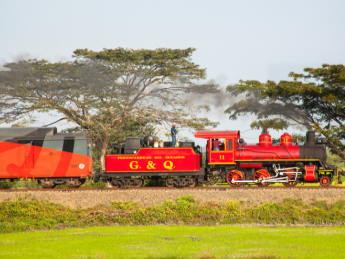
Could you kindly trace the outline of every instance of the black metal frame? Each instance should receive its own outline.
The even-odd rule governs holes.
[[[120,173],[110,172],[105,172],[101,174],[101,177],[130,177],[134,176],[138,177],[153,176],[204,176],[205,174],[205,168],[200,168],[200,170],[191,172],[190,171],[186,172],[183,171],[179,172],[124,172]]]

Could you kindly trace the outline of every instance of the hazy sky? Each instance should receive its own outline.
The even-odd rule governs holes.
[[[214,79],[223,86],[243,80],[255,79],[260,81],[286,79],[289,72],[301,72],[304,67],[317,67],[323,63],[344,64],[345,52],[345,0],[309,1],[262,1],[258,0],[252,1],[194,1],[190,0],[180,1],[129,1],[79,1],[75,0],[43,1],[14,1],[0,0],[0,63],[10,62],[19,58],[36,58],[54,61],[65,61],[71,59],[72,52],[78,48],[86,48],[98,51],[103,49],[120,47],[129,48],[182,48],[193,47],[197,49],[192,60],[208,70],[208,79]],[[208,115],[222,122],[218,129],[249,129],[250,121],[254,118],[244,118],[238,121],[229,121],[227,116],[222,114],[222,110],[218,108]],[[250,131],[242,135],[245,137],[258,137],[258,131]],[[277,137],[283,132],[272,134]]]

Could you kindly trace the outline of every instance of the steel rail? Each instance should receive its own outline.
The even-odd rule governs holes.
[[[97,191],[101,192],[104,191],[108,192],[109,191],[121,191],[140,190],[144,191],[157,190],[203,190],[208,191],[212,190],[216,191],[239,190],[259,190],[284,189],[288,190],[295,189],[316,189],[320,190],[335,189],[344,189],[345,191],[345,186],[330,186],[326,187],[316,186],[302,186],[286,187],[282,186],[276,187],[272,186],[272,187],[267,186],[263,187],[259,187],[255,186],[251,187],[244,186],[238,187],[183,187],[162,187],[156,186],[158,187],[139,187],[117,188],[79,188],[57,189],[48,189],[50,188],[44,189],[1,189],[0,192],[59,192],[70,192]]]

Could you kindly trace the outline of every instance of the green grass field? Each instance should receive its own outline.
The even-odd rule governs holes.
[[[345,227],[252,227],[230,226],[167,226],[159,225],[153,226],[100,227],[30,232],[0,234],[0,258],[129,258],[164,258],[168,259],[177,258],[311,258],[345,258]]]

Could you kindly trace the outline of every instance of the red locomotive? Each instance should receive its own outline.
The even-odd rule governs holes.
[[[206,166],[202,168],[202,156],[199,148],[194,146],[194,142],[182,142],[179,147],[171,148],[171,142],[164,142],[164,147],[153,147],[152,136],[149,142],[139,138],[127,138],[124,150],[118,149],[118,154],[106,155],[106,171],[100,176],[103,182],[109,181],[115,186],[142,186],[143,178],[153,178],[166,177],[166,186],[194,186],[198,183],[214,183],[220,180],[228,182],[230,186],[237,187],[241,185],[255,184],[259,186],[266,186],[273,183],[281,183],[290,188],[301,182],[318,182],[323,186],[329,186],[335,176],[340,181],[340,175],[345,173],[332,165],[328,165],[326,161],[327,157],[325,139],[315,139],[315,131],[307,131],[307,142],[303,145],[293,145],[291,141],[291,135],[284,133],[281,137],[281,144],[272,146],[271,137],[267,132],[260,135],[258,144],[246,144],[240,136],[240,131],[197,131],[194,137],[207,139],[206,158]]]
[[[59,184],[66,184],[69,188],[78,187],[85,182],[86,178],[91,175],[92,167],[92,152],[91,139],[88,133],[83,132],[79,133],[57,133],[57,129],[55,128],[0,128],[0,156],[1,160],[0,167],[0,179],[6,179],[13,180],[21,178],[28,179],[37,180],[39,184],[45,188],[52,188]]]

